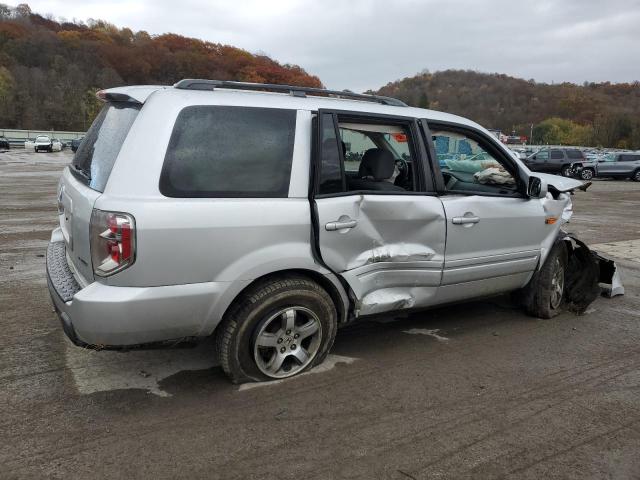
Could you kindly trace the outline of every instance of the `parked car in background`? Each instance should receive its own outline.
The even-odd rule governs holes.
[[[65,145],[61,140],[55,138],[53,139],[52,140],[52,151],[61,151],[64,149]]]
[[[595,174],[596,167],[594,162],[589,162],[582,151],[576,148],[553,148],[549,149],[542,149],[526,158],[524,161],[528,168],[536,172],[542,172],[555,174],[559,174],[566,177],[572,177],[578,175],[585,180],[591,179]]]
[[[35,152],[39,152],[44,151],[48,152],[61,151],[62,149],[62,142],[57,139],[53,139],[46,135],[41,135],[36,137],[36,139],[32,141],[28,139],[25,143],[25,149],[29,149],[33,148]]]
[[[71,140],[70,146],[72,151],[75,153],[77,151],[80,144],[84,138],[85,137],[81,137],[76,139]]]
[[[214,335],[221,367],[235,383],[291,377],[325,360],[340,325],[359,318],[395,311],[430,307],[518,290],[523,308],[534,317],[550,318],[560,312],[564,303],[582,302],[583,310],[599,293],[576,285],[597,285],[597,272],[611,272],[590,262],[601,262],[582,242],[560,230],[571,214],[571,191],[586,188],[580,180],[533,173],[489,132],[468,119],[409,106],[393,98],[307,88],[206,80],[182,80],[172,87],[121,87],[97,93],[105,104],[58,184],[58,227],[53,231],[47,252],[48,285],[65,333],[76,345],[126,349],[146,344],[169,345]]]
[[[640,181],[640,153],[636,152],[627,152],[621,153],[608,154],[597,163],[597,177],[621,178],[623,179],[628,178],[636,181]]]
[[[0,136],[0,150],[9,150],[10,148],[10,144],[7,138],[3,136]]]
[[[42,136],[37,136],[33,144],[35,152],[45,151],[52,152],[53,150],[53,141],[49,136],[41,135]]]

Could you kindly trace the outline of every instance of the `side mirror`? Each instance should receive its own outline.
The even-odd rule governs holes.
[[[548,191],[547,182],[538,177],[532,176],[529,178],[527,192],[528,197],[533,198],[545,198]]]

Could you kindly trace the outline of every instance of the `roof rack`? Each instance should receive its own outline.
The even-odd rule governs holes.
[[[407,104],[395,98],[375,95],[359,94],[347,90],[343,91],[329,90],[321,88],[295,86],[287,85],[255,83],[245,82],[214,80],[200,79],[184,79],[174,84],[174,87],[179,89],[194,90],[213,90],[217,88],[223,88],[243,90],[284,92],[297,97],[305,97],[309,95],[338,97],[380,103],[386,105],[407,107]]]

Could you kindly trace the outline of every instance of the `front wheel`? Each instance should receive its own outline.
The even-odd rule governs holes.
[[[565,299],[565,287],[566,273],[568,262],[568,255],[565,243],[561,241],[554,245],[545,262],[541,269],[535,273],[530,282],[524,289],[522,293],[522,303],[527,313],[535,317],[548,319],[553,317],[560,313]]]
[[[233,383],[240,383],[287,378],[299,374],[320,363],[326,358],[335,338],[337,327],[337,312],[332,300],[325,290],[316,283],[304,277],[285,277],[259,284],[238,299],[224,318],[216,333],[216,344],[219,360],[223,369]]]
[[[590,180],[592,179],[594,175],[594,171],[592,169],[588,168],[584,168],[581,172],[580,175],[581,179],[586,180]]]

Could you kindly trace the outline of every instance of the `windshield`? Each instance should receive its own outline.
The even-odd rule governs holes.
[[[37,138],[36,136],[36,141],[49,141],[49,137],[45,136],[38,136]]]
[[[123,143],[140,109],[140,105],[127,103],[110,103],[105,105],[96,118],[80,144],[72,162],[73,171],[80,175],[87,185],[92,189],[103,192],[116,159]]]

